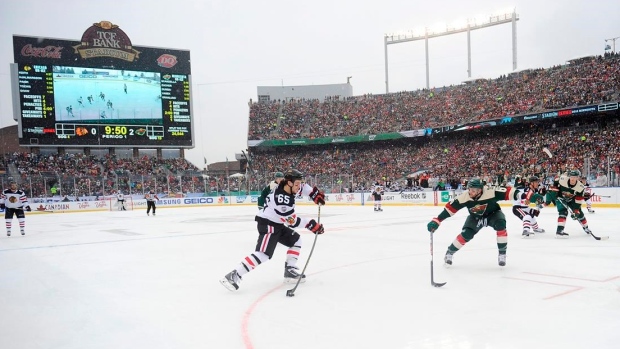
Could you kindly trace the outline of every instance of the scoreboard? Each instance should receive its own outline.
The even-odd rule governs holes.
[[[191,84],[191,73],[189,69],[189,52],[167,49],[131,47],[136,53],[131,62],[127,59],[115,61],[109,57],[81,57],[76,47],[84,43],[84,39],[80,42],[14,36],[15,63],[11,67],[14,112],[18,125],[20,145],[31,146],[128,147],[134,146],[151,147],[193,147]]]

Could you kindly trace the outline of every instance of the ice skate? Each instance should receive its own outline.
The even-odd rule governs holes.
[[[10,237],[11,235],[11,231],[9,230],[7,230],[7,236]]]
[[[530,236],[534,236],[534,233],[532,232],[528,229],[524,229],[522,233],[522,238],[529,238]]]
[[[556,234],[556,238],[561,239],[567,239],[569,236],[570,235],[566,233],[562,230],[563,231],[557,231]]]
[[[234,270],[229,273],[225,275],[225,277],[220,280],[220,283],[229,290],[231,291],[235,291],[239,289],[238,283],[241,281],[241,276],[239,276],[237,270]]]
[[[537,228],[532,230],[536,233],[545,233],[545,230],[542,228]]]
[[[20,233],[21,231],[21,235],[25,235],[25,230],[21,230]]]
[[[294,266],[289,266],[286,262],[285,264],[284,279],[285,283],[296,283],[298,279],[302,278],[301,279],[300,283],[304,283],[306,281],[306,277],[304,273],[303,275],[298,272],[298,268]]]
[[[590,208],[588,208],[588,212],[593,214],[594,212],[595,214],[595,210],[594,210]]]
[[[501,266],[505,266],[506,264],[506,255],[505,253],[503,254],[499,254],[498,257],[498,265]]]
[[[586,228],[583,228],[585,233],[589,234],[590,236],[592,233],[592,232],[588,227],[584,227]]]
[[[382,212],[383,211],[382,208],[378,208],[378,211]]]
[[[453,255],[454,254],[449,251],[445,254],[444,261],[447,267],[452,265]]]

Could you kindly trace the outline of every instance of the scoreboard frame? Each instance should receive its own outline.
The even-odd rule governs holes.
[[[10,65],[14,119],[18,122],[19,146],[32,147],[133,147],[156,148],[195,148],[191,78],[190,52],[186,50],[133,46],[124,32],[111,22],[102,21],[87,29],[80,41],[13,35],[14,63]]]

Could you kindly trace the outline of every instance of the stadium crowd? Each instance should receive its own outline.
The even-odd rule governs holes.
[[[196,181],[190,174],[200,173],[200,169],[184,159],[159,159],[155,157],[121,158],[111,155],[100,157],[78,153],[55,154],[13,153],[1,157],[6,169],[15,168],[18,174],[17,180],[25,191],[35,197],[40,196],[69,195],[73,197],[86,196],[99,196],[108,195],[115,191],[120,190],[126,193],[138,193],[142,194],[147,190],[153,190],[162,193],[190,192],[195,190]]]
[[[519,127],[499,127],[457,132],[451,135],[426,137],[413,141],[368,142],[348,145],[342,144],[330,148],[288,147],[266,152],[253,152],[253,166],[260,173],[295,166],[309,175],[319,178],[338,178],[347,181],[349,190],[361,190],[377,183],[390,182],[397,189],[418,186],[432,188],[440,181],[453,186],[472,176],[480,176],[489,183],[495,183],[514,180],[515,176],[544,175],[549,176],[569,168],[579,169],[590,175],[590,181],[599,186],[612,185],[617,186],[620,173],[620,119],[615,117],[610,119],[598,118],[587,123],[583,120],[557,119],[554,124],[526,124]],[[549,158],[543,151],[544,146],[552,152],[554,158]],[[604,179],[611,172],[611,178]],[[408,176],[413,180],[406,182]]]
[[[382,95],[364,95],[344,99],[330,98],[322,102],[315,100],[270,101],[251,104],[249,116],[249,140],[334,137],[339,136],[393,132],[450,125],[471,121],[478,121],[552,109],[594,104],[618,99],[620,88],[620,57],[617,53],[608,55],[578,59],[567,64],[544,69],[530,69],[488,80],[480,79],[459,85]]]
[[[534,174],[548,176],[568,168],[580,169],[590,176],[591,184],[619,186],[620,169],[620,117],[617,111],[603,115],[560,118],[534,123],[493,127],[399,140],[339,144],[335,145],[251,148],[247,177],[231,178],[223,175],[209,176],[184,159],[158,159],[154,157],[118,158],[114,155],[99,157],[82,154],[47,155],[28,153],[6,154],[0,158],[3,169],[16,169],[21,187],[34,197],[54,195],[58,192],[75,196],[93,196],[108,195],[117,190],[130,194],[151,190],[168,195],[199,193],[214,195],[235,191],[260,191],[276,172],[295,167],[307,174],[307,180],[332,192],[366,190],[378,181],[394,190],[414,190],[419,187],[438,188],[458,186],[465,177],[480,176],[490,183],[499,183]],[[574,60],[569,64],[550,68],[523,71],[491,80],[479,80],[455,86],[381,95],[365,95],[346,99],[328,98],[322,102],[317,100],[277,101],[250,104],[248,139],[281,139],[326,137],[393,132],[491,119],[511,115],[620,100],[620,54]],[[554,155],[550,159],[541,150],[546,146]]]

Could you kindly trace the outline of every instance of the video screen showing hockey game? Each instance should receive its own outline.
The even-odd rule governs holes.
[[[163,124],[161,89],[161,78],[160,73],[139,71],[59,66],[53,66],[53,80],[54,102],[56,114],[56,122],[71,122],[107,124]]]

